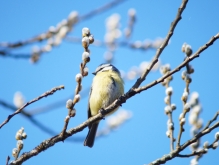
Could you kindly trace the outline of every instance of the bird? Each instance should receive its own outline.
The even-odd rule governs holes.
[[[111,64],[107,63],[105,63],[98,66],[93,74],[95,75],[91,86],[88,104],[88,118],[94,116],[100,112],[98,111],[107,107],[122,95],[124,94],[124,82],[119,71],[116,67]],[[96,122],[91,124],[88,126],[89,130],[89,131],[84,142],[84,146],[87,146],[91,148],[93,147],[97,130],[100,121],[96,121]],[[116,108],[110,113],[111,114],[116,111],[119,107]]]

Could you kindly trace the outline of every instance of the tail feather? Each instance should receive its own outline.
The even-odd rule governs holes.
[[[89,128],[89,131],[86,138],[84,142],[84,146],[88,146],[88,147],[92,148],[92,147],[94,144],[96,134],[99,123],[100,122],[96,123],[91,124],[93,125]]]

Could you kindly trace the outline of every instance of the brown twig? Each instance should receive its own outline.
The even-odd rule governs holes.
[[[14,43],[0,43],[0,46],[3,47],[11,48],[15,48],[23,46],[34,43],[35,42],[40,42],[53,36],[54,34],[52,32],[48,31],[48,32],[40,34],[34,37],[23,41],[19,41]],[[110,2],[89,12],[88,13],[83,15],[79,17],[79,22],[90,18],[115,6],[125,1],[126,0],[114,0]],[[5,55],[9,53],[5,52],[4,51]]]
[[[219,37],[219,33],[217,34],[210,39],[206,44],[199,48],[197,52],[196,52],[192,55],[191,56],[186,58],[186,60],[182,62],[179,66],[174,69],[167,74],[156,80],[149,84],[145,86],[140,87],[136,89],[133,89],[133,92],[130,92],[130,94],[139,93],[152,87],[157,84],[162,82],[168,77],[181,70],[181,68],[185,67],[187,63],[188,63],[194,59],[198,57],[199,57],[200,53],[201,53],[215,42]]]
[[[215,124],[206,131],[204,129],[198,134],[194,137],[186,142],[182,145],[174,150],[175,151],[168,153],[170,154],[165,155],[162,157],[150,163],[149,165],[153,165],[155,164],[157,165],[164,164],[168,161],[176,157],[181,157],[179,156],[183,157],[183,156],[179,154],[182,151],[187,147],[198,140],[200,138],[205,135],[209,133],[216,128],[219,127],[219,122],[218,122]],[[193,156],[192,154],[191,156]]]
[[[145,79],[146,77],[153,67],[158,61],[158,59],[162,52],[164,50],[168,43],[170,39],[174,32],[174,30],[177,24],[181,19],[181,15],[185,8],[186,8],[186,3],[187,5],[188,0],[183,0],[181,5],[178,10],[176,17],[172,23],[171,24],[170,28],[166,37],[164,41],[160,47],[161,48],[158,48],[156,53],[152,61],[149,65],[147,69],[145,70],[141,76],[132,87],[131,91],[132,90],[138,88]]]
[[[104,11],[106,11],[106,10],[111,8],[125,1],[126,0],[114,0],[98,8],[91,11],[84,15],[79,18],[79,21],[82,21],[90,18]]]
[[[7,123],[9,122],[11,118],[21,112],[24,108],[33,103],[41,99],[50,95],[51,95],[58,90],[64,89],[64,86],[58,86],[60,87],[56,87],[52,89],[51,90],[46,92],[40,96],[28,102],[20,108],[16,110],[13,114],[9,115],[7,119],[0,125],[0,129]]]

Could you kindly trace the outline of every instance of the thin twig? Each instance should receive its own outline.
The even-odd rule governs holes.
[[[45,33],[46,37],[42,38],[42,34],[40,34],[34,37],[23,41],[19,41],[14,43],[0,43],[0,46],[3,47],[11,48],[15,48],[23,46],[34,43],[35,42],[40,42],[53,36],[50,31],[49,33],[49,31]],[[121,3],[125,1],[126,0],[114,0],[110,2],[89,12],[88,13],[83,15],[79,17],[79,22],[82,21],[83,21],[99,14],[101,14],[100,13],[112,8]],[[8,52],[2,51],[2,54],[3,52],[5,56],[7,55],[8,57]],[[18,58],[14,55],[10,57],[13,57]],[[22,56],[18,56],[21,58],[23,57]],[[26,56],[25,56],[22,58],[26,58]]]
[[[106,10],[111,8],[121,3],[122,2],[126,1],[124,0],[114,0],[98,8],[91,11],[84,15],[79,18],[79,21],[82,21],[90,18],[102,12],[106,11]]]
[[[219,33],[217,34],[210,39],[207,43],[198,49],[198,51],[189,57],[187,57],[185,61],[184,61],[177,67],[171,71],[167,74],[156,80],[149,84],[145,86],[143,86],[133,90],[134,91],[130,93],[134,94],[139,93],[152,87],[162,82],[168,77],[171,75],[172,75],[177,72],[181,70],[180,69],[184,67],[188,63],[199,56],[202,52],[214,43],[219,37]]]
[[[164,41],[160,47],[157,51],[152,61],[149,65],[147,69],[143,72],[141,76],[132,87],[132,89],[134,89],[138,88],[145,79],[148,74],[156,63],[158,62],[158,59],[162,52],[164,50],[168,43],[170,39],[174,32],[174,30],[177,24],[181,19],[181,15],[185,8],[186,8],[186,3],[187,5],[188,0],[183,0],[181,5],[178,10],[176,17],[174,20],[171,24],[170,28],[166,37]]]
[[[207,129],[209,130],[207,131],[204,130],[204,129],[197,135],[191,139],[186,142],[182,145],[174,150],[175,151],[168,153],[170,154],[165,155],[162,157],[150,163],[149,165],[153,165],[155,164],[157,165],[164,164],[168,161],[176,157],[181,157],[179,156],[183,157],[183,156],[179,154],[182,151],[187,147],[198,140],[199,139],[203,136],[209,133],[216,128],[219,127],[219,122],[218,122],[211,127]]]
[[[40,96],[28,102],[20,108],[16,110],[13,114],[9,115],[7,119],[0,125],[0,129],[7,123],[9,122],[11,118],[19,113],[27,106],[43,98],[53,94],[54,93],[58,90],[64,89],[64,86],[62,85],[58,87],[56,87],[54,88],[49,91],[46,92]]]

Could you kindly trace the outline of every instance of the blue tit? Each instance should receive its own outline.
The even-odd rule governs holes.
[[[88,107],[88,118],[89,118],[99,113],[99,110],[107,107],[122,95],[124,94],[124,83],[121,77],[119,70],[111,64],[101,64],[101,65],[97,67],[96,71],[93,74],[96,76],[93,78],[93,82],[91,87],[89,100]],[[89,125],[89,131],[86,138],[84,142],[84,146],[92,147],[94,143],[99,121],[98,121],[90,125]],[[117,107],[112,113],[118,109]]]

